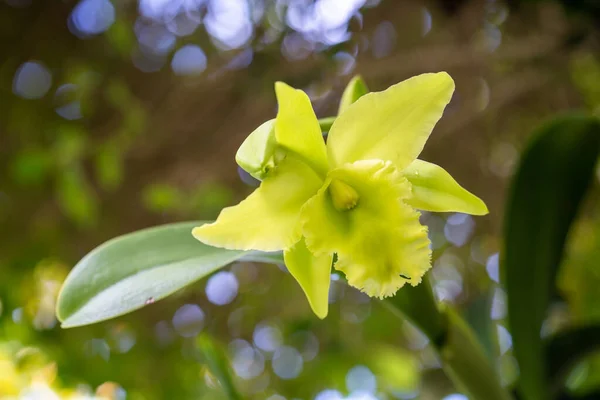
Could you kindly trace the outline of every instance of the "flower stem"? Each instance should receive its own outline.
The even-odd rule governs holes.
[[[444,370],[457,388],[465,393],[472,400],[511,400],[512,396],[501,385],[497,374],[487,358],[481,345],[477,340],[472,330],[453,308],[446,306],[441,311],[435,301],[429,281],[425,280],[415,287],[404,287],[392,298],[385,301],[384,305],[396,315],[403,315],[418,327],[428,337],[440,356]]]
[[[328,117],[322,118],[318,120],[321,128],[322,133],[323,132],[328,132],[333,124],[333,123],[337,117],[333,116],[334,117]]]

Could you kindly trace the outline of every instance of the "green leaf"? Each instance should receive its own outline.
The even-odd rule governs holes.
[[[426,275],[421,283],[415,287],[406,285],[392,297],[382,302],[383,305],[398,316],[406,317],[426,335],[436,347],[441,346],[445,338],[447,326],[445,318],[439,310],[435,300],[429,279]]]
[[[336,118],[337,117],[326,117],[318,120],[319,122],[320,128],[322,131],[323,132],[328,132],[333,124]]]
[[[231,373],[231,368],[223,350],[219,344],[206,334],[203,334],[198,337],[196,342],[211,372],[218,380],[226,394],[229,400],[241,400],[242,398],[234,385]]]
[[[453,381],[457,388],[467,394],[469,399],[478,400],[511,400],[511,396],[500,384],[498,375],[492,365],[481,344],[477,339],[473,331],[451,306],[447,306],[444,311],[448,326],[444,342],[438,349],[444,370]]]
[[[232,262],[241,259],[255,261],[265,261],[265,257],[275,257],[271,254],[252,252],[234,251],[211,247],[196,241],[191,234],[192,228],[202,223],[197,221],[165,225],[134,232],[111,240],[94,249],[77,264],[65,281],[58,298],[57,315],[64,328],[86,325],[110,319],[136,310],[163,298]]]
[[[369,92],[368,88],[366,84],[360,75],[356,75],[358,76],[353,77],[346,87],[342,95],[339,106],[338,114],[342,114],[350,105],[356,101],[361,97]]]
[[[482,346],[478,341],[469,325],[451,308],[447,306],[441,311],[436,304],[429,281],[425,275],[424,282],[414,287],[406,286],[398,291],[394,297],[381,303],[397,315],[408,318],[415,325],[427,336],[442,358],[445,371],[456,387],[468,394],[470,399],[477,400],[510,400],[510,395],[499,383],[498,377],[490,363]]]
[[[545,345],[546,349],[545,353],[548,361],[548,380],[556,390],[561,389],[568,374],[576,364],[586,356],[600,349],[600,325],[590,325],[571,328],[558,333],[552,337],[548,338]]]
[[[56,195],[57,200],[60,206],[66,215],[76,223],[83,227],[89,227],[94,225],[98,219],[99,209],[98,201],[92,188],[79,165],[75,165],[64,170],[57,178]]]
[[[554,120],[540,128],[536,136],[524,153],[513,181],[505,215],[503,265],[504,280],[508,297],[508,311],[515,356],[519,364],[520,376],[518,390],[524,400],[541,400],[549,399],[548,367],[540,332],[546,313],[551,294],[554,290],[556,274],[562,257],[566,237],[584,195],[592,179],[595,164],[600,151],[600,122],[596,119],[578,115],[570,115]]]

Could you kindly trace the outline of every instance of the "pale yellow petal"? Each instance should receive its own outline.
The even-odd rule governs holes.
[[[316,256],[307,249],[304,238],[302,239],[292,247],[284,252],[284,258],[286,266],[289,271],[299,284],[304,292],[313,311],[318,317],[322,319],[326,317],[328,312],[328,304],[331,268],[333,258],[333,254],[327,254]]]
[[[328,181],[313,198],[306,203],[302,211],[303,232],[309,249],[316,254],[338,253],[338,260],[334,267],[345,273],[349,283],[373,297],[382,297],[391,296],[406,283],[414,285],[420,283],[423,274],[431,267],[429,241],[426,228],[419,223],[419,213],[403,201],[410,197],[410,184],[391,163],[378,160],[369,160],[344,165],[329,174]],[[354,189],[359,196],[354,208],[340,211],[333,202],[328,182],[336,178]]]
[[[206,244],[229,249],[273,251],[288,248],[300,240],[301,232],[298,222],[301,208],[305,202],[317,192],[322,183],[321,178],[307,165],[289,155],[272,170],[257,189],[238,205],[223,209],[216,221],[211,224],[203,225],[194,229],[193,234],[195,238]]]
[[[392,86],[385,91],[366,94],[350,105],[345,110],[334,122],[329,132],[327,146],[330,164],[334,167],[360,160],[379,159],[393,162],[399,170],[404,169],[419,155],[433,129],[451,98],[454,90],[454,82],[446,72],[424,74],[411,78]]]
[[[327,152],[319,123],[312,107],[309,97],[301,90],[293,88],[282,82],[276,82],[275,87],[279,108],[275,123],[275,134],[278,145],[290,151],[295,153],[320,174],[324,177],[328,168]]]
[[[487,207],[482,200],[459,185],[450,174],[438,165],[417,159],[406,168],[402,173],[408,179],[412,186],[412,195],[406,202],[417,209],[436,212],[460,212],[475,215],[484,215],[488,213]]]

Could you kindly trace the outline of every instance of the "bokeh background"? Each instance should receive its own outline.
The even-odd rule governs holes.
[[[288,400],[465,399],[445,376],[426,338],[414,327],[334,277],[329,318],[319,321],[311,312],[301,290],[283,266],[237,263],[171,297],[130,315],[88,327],[62,330],[54,317],[55,298],[67,273],[84,254],[111,237],[160,223],[215,218],[221,208],[236,203],[251,191],[254,182],[235,165],[234,152],[248,133],[276,113],[273,82],[279,79],[308,92],[319,117],[334,115],[342,89],[354,74],[361,74],[374,91],[423,72],[446,70],[456,79],[456,93],[420,158],[443,165],[459,182],[485,200],[491,213],[484,217],[424,213],[434,248],[433,286],[439,300],[457,304],[482,339],[506,386],[518,377],[505,320],[505,294],[499,282],[498,255],[506,187],[530,133],[542,121],[565,110],[582,109],[600,114],[600,6],[598,1],[398,0],[99,0],[63,1],[1,0],[0,7],[0,399],[221,399],[223,395],[195,345],[198,333],[215,337],[227,350],[238,388],[249,399]],[[573,232],[569,254],[561,273],[560,294],[544,327],[546,334],[574,322],[600,319],[600,276],[594,263],[600,258],[599,168],[591,197]],[[597,357],[580,364],[568,381],[569,389],[582,392],[600,384],[600,362]]]

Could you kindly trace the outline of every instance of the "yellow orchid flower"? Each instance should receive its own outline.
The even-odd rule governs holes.
[[[367,92],[361,79],[354,79],[342,97],[340,113],[331,126],[326,145],[308,95],[281,82],[274,84],[279,110],[275,119],[265,122],[244,141],[235,158],[239,165],[262,182],[256,190],[238,205],[224,209],[214,223],[193,229],[194,237],[206,244],[229,249],[270,251],[283,250],[287,268],[303,289],[315,314],[322,319],[328,314],[328,296],[333,256],[337,255],[336,269],[344,272],[349,284],[374,297],[392,296],[406,283],[419,284],[425,272],[431,268],[431,250],[426,228],[419,223],[420,210],[444,212],[452,211],[480,215],[487,214],[486,204],[463,188],[442,167],[416,159],[453,94],[454,82],[446,72],[419,75],[392,86],[385,91],[353,96],[351,87]]]

